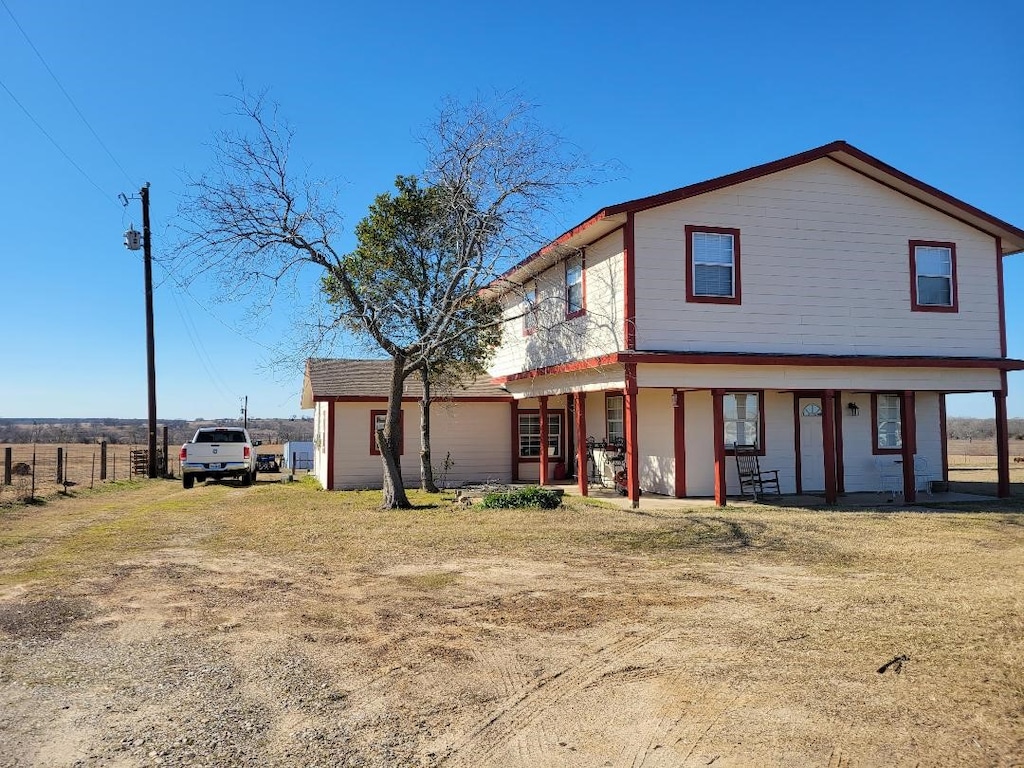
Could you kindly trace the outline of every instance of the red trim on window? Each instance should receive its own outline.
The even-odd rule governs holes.
[[[899,393],[895,392],[882,392],[878,393],[871,393],[872,443],[872,451],[873,455],[892,455],[902,453],[902,448],[880,448],[878,444],[878,403],[877,399],[879,395],[895,396],[899,397]],[[901,434],[901,439],[905,444],[906,440],[904,425],[901,420],[900,428]]]
[[[550,457],[549,462],[559,463],[565,461],[566,452],[565,409],[548,408],[547,412],[548,416],[557,415],[561,429],[559,439],[559,457]],[[520,455],[519,432],[519,416],[535,414],[540,415],[540,408],[533,409],[518,409],[516,413],[515,436],[516,442],[513,449],[513,456],[517,457],[517,461],[523,463],[540,463],[540,457],[525,457]]]
[[[636,307],[635,284],[635,218],[633,212],[628,212],[623,237],[623,255],[624,263],[623,282],[624,304],[624,332],[623,337],[625,349],[632,350],[636,349]]]
[[[566,310],[565,319],[571,319],[582,316],[586,313],[587,302],[586,301],[586,272],[585,249],[581,249],[578,255],[564,260],[565,290],[565,294]],[[578,259],[581,273],[580,277],[581,293],[581,308],[575,311],[569,313],[569,286],[568,275],[569,267]]]
[[[1005,358],[1007,354],[1007,338],[1005,306],[1003,262],[1001,250],[1002,246],[1000,237],[996,237],[995,242],[997,269],[997,284],[999,319],[1000,345],[1000,355]]]
[[[380,415],[387,416],[387,410],[375,409],[371,409],[370,414],[370,454],[378,456],[381,455],[376,445],[375,422],[376,416]],[[399,411],[399,454],[404,456],[404,412]]]
[[[685,246],[686,258],[686,302],[702,303],[729,304],[737,305],[741,304],[740,229],[689,225],[685,225],[685,232],[686,242]],[[694,233],[703,233],[731,235],[733,239],[733,295],[729,297],[698,295],[694,293],[693,237]]]
[[[674,462],[674,490],[676,498],[683,498],[687,496],[686,477],[685,417],[685,392],[674,388],[671,394],[675,401],[673,408]]]
[[[766,450],[765,446],[766,438],[765,413],[765,390],[761,389],[728,389],[723,391],[723,395],[738,394],[757,394],[758,398],[759,417],[758,422],[759,434],[757,455],[762,456],[766,456]],[[725,455],[730,456],[735,455],[735,450],[724,445]],[[723,436],[724,434],[724,400],[723,402]]]
[[[604,426],[605,440],[608,441],[611,437],[608,424],[608,400],[612,398],[617,398],[623,401],[621,410],[623,415],[622,432],[621,438],[625,440],[625,405],[623,392],[621,390],[605,391],[604,408]]]
[[[334,470],[335,462],[335,416],[336,404],[329,402],[326,403],[327,413],[326,440],[327,461],[326,462],[327,467],[326,490],[334,490],[335,486]]]
[[[909,240],[909,246],[911,289],[911,311],[954,313],[958,312],[958,294],[956,256],[956,243],[949,242],[918,240]],[[936,247],[949,249],[951,258],[951,306],[918,304],[917,284],[916,251],[917,247]]]

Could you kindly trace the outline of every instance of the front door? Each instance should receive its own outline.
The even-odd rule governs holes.
[[[801,487],[804,493],[825,491],[822,420],[823,414],[821,397],[799,397],[798,402],[800,446]]]

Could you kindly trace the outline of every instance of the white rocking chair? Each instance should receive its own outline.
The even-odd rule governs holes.
[[[879,475],[879,480],[878,493],[889,493],[892,500],[895,500],[895,495],[904,493],[902,472],[897,464],[880,456],[874,458],[875,467]]]

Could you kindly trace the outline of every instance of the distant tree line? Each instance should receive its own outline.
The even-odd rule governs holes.
[[[947,421],[947,434],[950,439],[985,440],[995,440],[995,419],[989,418],[949,417]],[[1009,418],[1008,423],[1008,431],[1011,439],[1024,440],[1024,418]]]
[[[111,444],[131,444],[142,445],[147,442],[148,421],[144,419],[66,419],[50,418],[28,419],[0,418],[0,443],[86,444],[104,442]],[[249,430],[252,437],[265,443],[282,443],[292,441],[312,441],[313,423],[310,416],[289,419],[249,419]],[[197,419],[193,420],[166,420],[158,422],[158,443],[162,438],[162,428],[167,425],[169,445],[179,445],[192,437],[196,429],[202,426],[223,425],[241,425],[237,419]]]

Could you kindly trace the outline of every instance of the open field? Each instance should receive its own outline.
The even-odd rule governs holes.
[[[321,493],[307,483],[208,484],[187,492],[172,481],[144,481],[0,512],[0,766],[272,765],[370,766],[1017,765],[1024,747],[1024,498],[985,504],[985,510],[823,512],[758,506],[633,512],[579,504],[551,512],[463,510],[443,497],[413,496],[425,506],[410,512],[377,512],[377,494]]]

